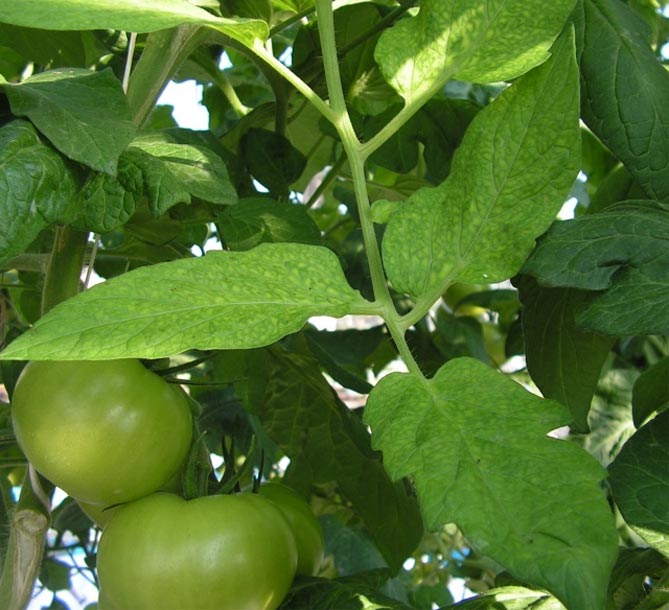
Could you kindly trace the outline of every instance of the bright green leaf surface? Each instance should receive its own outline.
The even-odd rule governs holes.
[[[35,126],[66,156],[98,171],[115,174],[118,157],[135,135],[136,127],[131,120],[127,102],[120,83],[109,69],[99,72],[73,68],[56,70],[37,74],[19,84],[6,84],[3,88],[9,100],[12,111],[15,115],[28,117]]]
[[[288,354],[277,349],[266,354],[267,361],[261,366],[252,361],[250,374],[257,373],[264,365],[269,368],[268,380],[262,384],[262,390],[253,402],[253,409],[260,419],[266,432],[292,460],[291,468],[296,468],[316,484],[336,481],[341,492],[364,522],[387,563],[394,572],[418,544],[423,533],[423,526],[415,498],[408,495],[402,483],[393,483],[384,468],[378,453],[372,451],[369,434],[361,422],[338,398],[322,375],[318,363],[312,359],[299,354]]]
[[[262,21],[243,19],[232,20],[216,17],[186,0],[102,0],[51,0],[44,2],[37,0],[17,0],[9,2],[3,2],[0,6],[0,22],[29,27],[53,30],[80,30],[115,29],[133,32],[149,32],[174,27],[185,23],[209,25],[250,46],[256,38],[263,40],[268,37],[268,28],[266,23]]]
[[[364,417],[372,429],[373,446],[383,451],[385,465],[393,477],[413,476],[423,513],[429,528],[454,521],[478,551],[495,559],[521,580],[552,591],[571,610],[590,610],[603,607],[609,574],[617,553],[617,535],[607,502],[598,484],[606,473],[589,455],[572,443],[546,437],[548,432],[570,421],[560,404],[538,398],[504,376],[473,359],[461,358],[447,362],[429,382],[408,374],[392,374],[382,379],[370,395]]]
[[[546,60],[551,46],[561,30],[574,5],[575,0],[555,0],[548,3],[538,0],[424,0],[417,16],[403,20],[382,35],[376,48],[375,57],[386,79],[408,102],[437,91],[443,83],[454,77],[474,82],[493,82],[513,79]]]
[[[533,248],[535,238],[546,230],[562,205],[578,171],[580,140],[579,124],[578,75],[572,36],[563,36],[557,44],[552,59],[521,79],[481,112],[474,119],[453,159],[451,174],[439,187],[418,190],[390,219],[383,243],[384,262],[394,288],[418,298],[426,294],[440,294],[450,282],[457,280],[473,283],[486,283],[503,280],[513,275]]]
[[[73,205],[75,201],[76,185],[73,177],[58,154],[40,140],[32,125],[25,121],[17,120],[4,125],[0,130],[0,266],[12,257],[20,253],[37,237],[40,231],[52,223],[71,219],[75,211]]]
[[[534,276],[543,284],[553,286],[564,286],[596,291],[576,318],[578,324],[595,331],[616,336],[640,334],[669,333],[669,253],[666,247],[666,236],[669,231],[669,206],[656,202],[640,200],[626,202],[609,207],[604,212],[554,224],[528,260],[522,271]]]
[[[147,136],[138,138],[132,142],[131,147],[139,149],[151,155],[162,162],[165,172],[171,173],[179,184],[192,195],[209,202],[219,204],[234,204],[237,200],[237,195],[230,181],[226,167],[221,158],[212,151],[202,146],[175,143],[168,141],[162,137]],[[164,208],[160,204],[160,197],[156,197],[156,209]]]
[[[264,244],[249,252],[212,252],[202,258],[180,260],[141,268],[99,285],[58,306],[0,354],[1,359],[41,359],[54,360],[135,357],[154,358],[176,354],[191,348],[208,349],[250,348],[269,344],[301,328],[308,318],[314,315],[342,316],[349,313],[351,305],[361,297],[347,285],[336,255],[324,248],[292,244]]]
[[[595,133],[627,167],[650,196],[665,201],[669,201],[669,81],[669,75],[648,43],[648,26],[641,16],[625,3],[618,0],[584,0],[581,14],[582,46],[580,61],[583,86],[583,118]]]
[[[613,339],[580,329],[575,325],[575,311],[584,298],[584,293],[578,290],[540,287],[530,276],[521,276],[514,282],[519,289],[523,308],[522,323],[528,369],[532,378],[545,397],[557,400],[569,408],[573,418],[572,428],[581,432],[588,432],[587,417],[603,364],[613,344]]]
[[[642,427],[627,441],[618,455],[609,467],[610,482],[615,500],[626,522],[650,545],[669,558],[669,467],[669,411],[664,411]]]

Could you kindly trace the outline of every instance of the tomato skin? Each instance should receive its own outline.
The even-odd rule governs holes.
[[[322,530],[316,517],[309,506],[301,496],[292,489],[282,484],[274,482],[264,483],[259,488],[259,493],[274,503],[282,512],[290,526],[297,545],[298,559],[296,574],[303,576],[312,576],[316,574],[323,560],[324,548],[324,540]]]
[[[176,495],[159,492],[121,507],[107,524],[100,539],[97,563],[100,585],[110,605],[119,610],[275,610],[285,596],[293,579],[297,562],[297,552],[294,539],[285,518],[270,501],[256,494],[247,493],[209,496],[187,501]]]
[[[84,502],[107,506],[136,499],[153,492],[168,480],[182,465],[188,453],[192,432],[191,414],[187,399],[180,389],[173,387],[136,360],[65,362],[35,361],[28,363],[19,377],[12,400],[12,418],[16,438],[26,456],[39,472],[72,496]]]

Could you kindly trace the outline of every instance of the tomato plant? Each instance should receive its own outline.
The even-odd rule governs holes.
[[[324,543],[322,529],[317,519],[302,497],[296,492],[288,487],[277,483],[271,482],[260,486],[259,493],[268,499],[278,507],[288,522],[296,542],[298,557],[296,575],[311,576],[317,573],[323,559]]]
[[[98,568],[101,588],[112,608],[142,610],[189,608],[193,610],[272,610],[277,608],[290,587],[297,563],[297,552],[292,533],[284,517],[271,502],[256,494],[247,493],[204,497],[188,501],[172,494],[156,493],[120,508],[106,526],[100,541]]]
[[[101,480],[157,442],[167,456],[174,447],[146,424],[148,440],[117,448],[101,424],[65,431],[41,408],[31,420],[54,456],[31,455],[19,422],[15,436],[10,411],[20,412],[25,392],[17,378],[24,361],[68,371],[53,387],[98,361],[148,359],[200,405],[182,479],[185,499],[218,496],[277,478],[308,496],[323,529],[323,560],[316,576],[296,578],[282,610],[365,606],[423,610],[452,605],[454,584],[476,598],[462,607],[564,606],[569,610],[656,610],[666,604],[669,563],[668,481],[669,263],[665,237],[669,230],[669,2],[659,0],[106,0],[0,1],[0,382],[0,465],[13,475],[0,476],[0,608],[24,608],[37,590],[42,604],[63,605],[60,591],[69,587],[66,559],[96,585],[97,531],[69,497],[55,507],[48,467],[64,463],[73,442],[117,457],[97,465]],[[160,92],[186,81],[202,90],[200,125],[165,106]],[[87,476],[65,485],[73,495]],[[16,500],[16,474],[26,472]],[[16,435],[33,463],[25,464]]]
[[[188,404],[180,390],[172,386],[134,360],[81,362],[29,362],[16,383],[12,404],[12,420],[18,443],[37,470],[74,497],[88,503],[107,506],[135,499],[157,490],[183,465],[191,441],[191,417]]]

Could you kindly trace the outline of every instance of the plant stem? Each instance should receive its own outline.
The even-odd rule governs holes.
[[[42,298],[42,315],[48,312],[52,307],[76,294],[79,290],[80,277],[87,245],[88,233],[68,226],[61,226],[56,229],[56,234],[46,272],[44,288]]]
[[[49,496],[51,489],[45,490],[35,471],[29,468],[22,486],[21,495],[12,515],[7,554],[0,580],[0,607],[7,610],[22,610],[26,608],[32,596],[34,585],[40,570],[46,535],[51,521]]]
[[[166,84],[183,62],[197,46],[203,42],[210,33],[205,27],[189,25],[183,25],[176,28],[154,32],[148,36],[143,52],[133,71],[129,81],[127,94],[128,102],[134,122],[140,126],[145,123],[154,107],[156,101]]]
[[[337,54],[332,3],[328,0],[316,0],[320,39],[330,103],[334,117],[333,123],[339,134],[350,165],[357,204],[376,302],[374,306],[383,317],[402,357],[410,371],[422,377],[422,373],[409,348],[399,322],[399,316],[392,301],[385,276],[379,247],[371,215],[369,198],[366,186],[365,165],[366,156],[355,133],[346,105],[339,69],[339,62]]]
[[[326,119],[335,124],[336,118],[331,108],[323,99],[318,96],[312,88],[280,61],[267,51],[262,44],[257,44],[252,48],[248,47],[255,55],[284,78],[304,96],[307,100],[313,104]]]
[[[215,74],[212,75],[214,82],[226,98],[235,112],[240,117],[244,116],[250,112],[250,108],[244,105],[242,101],[239,98],[234,88],[230,82],[227,76],[224,72],[217,70]]]

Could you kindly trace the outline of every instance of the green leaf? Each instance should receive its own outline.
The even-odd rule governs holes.
[[[541,591],[535,591],[519,586],[508,586],[489,590],[482,594],[453,606],[459,610],[565,610],[564,606],[555,598]]]
[[[340,492],[353,506],[354,511],[361,517],[391,570],[397,571],[422,538],[423,528],[416,499],[408,495],[402,481],[394,485],[385,471],[379,454],[371,450],[369,434],[360,420],[338,398],[321,373],[318,363],[312,358],[298,354],[291,354],[274,349],[262,355],[264,362],[251,361],[249,373],[252,377],[264,368],[269,371],[268,376],[260,381],[253,395],[252,408],[261,421],[266,432],[292,460],[291,468],[306,469],[315,484],[337,481]]]
[[[30,123],[17,119],[0,128],[0,266],[22,251],[37,237],[41,230],[55,222],[68,222],[76,211],[76,182],[60,156],[41,141]]]
[[[513,275],[533,248],[535,238],[546,230],[562,205],[578,171],[579,161],[578,75],[574,55],[573,36],[569,34],[559,40],[550,60],[521,79],[477,115],[469,127],[453,159],[450,177],[438,187],[419,190],[390,218],[383,242],[383,257],[388,274],[395,288],[418,298],[425,295],[441,294],[452,281],[459,280],[472,283],[488,283],[503,280]]]
[[[662,410],[669,405],[669,357],[665,357],[641,373],[634,385],[632,397],[634,422],[637,427],[641,426],[647,418],[655,412]]]
[[[514,79],[546,60],[551,46],[559,34],[574,6],[576,0],[557,0],[548,3],[538,0],[424,0],[417,16],[402,20],[382,35],[376,48],[375,57],[386,79],[408,103],[431,95],[451,78],[480,83],[487,83]]]
[[[582,446],[605,467],[609,465],[619,451],[624,442],[635,432],[632,416],[631,399],[633,385],[639,373],[634,369],[618,369],[614,368],[605,373],[601,378],[591,405],[588,421],[591,433],[575,438]]]
[[[117,176],[97,173],[92,175],[79,193],[80,209],[80,214],[76,224],[88,230],[100,233],[109,232],[125,224],[134,213],[144,192],[144,184],[142,172],[135,161],[131,152],[126,151],[119,160]]]
[[[47,4],[33,0],[18,0],[4,3],[0,6],[0,22],[29,27],[52,30],[88,30],[111,29],[135,32],[150,32],[189,23],[208,25],[251,47],[256,39],[264,40],[268,37],[269,31],[267,24],[263,21],[245,19],[229,19],[217,17],[198,7],[186,0],[142,0],[141,4],[134,0],[97,0],[93,2],[86,0],[50,0]]]
[[[399,173],[406,173],[414,169],[419,160],[421,149],[431,182],[438,183],[443,181],[449,173],[454,152],[461,142],[467,127],[481,108],[467,100],[445,99],[433,99],[428,102],[384,144],[370,157],[372,161],[386,168]],[[365,122],[365,136],[368,140],[390,119],[391,113],[386,113]]]
[[[281,195],[288,192],[289,186],[299,178],[306,166],[306,157],[294,147],[286,137],[269,130],[256,128],[250,128],[241,139],[240,143],[242,156],[251,174],[271,192]]]
[[[610,607],[617,609],[639,608],[642,601],[647,598],[646,584],[648,579],[659,580],[669,567],[668,560],[655,550],[651,548],[621,548],[614,568],[609,586],[609,596],[613,603]],[[652,606],[654,608],[661,608],[661,606]],[[648,610],[651,606],[644,605]]]
[[[535,249],[523,268],[523,272],[535,276],[542,285],[570,287],[593,291],[591,296],[576,315],[576,324],[593,331],[616,336],[642,334],[669,333],[669,256],[664,239],[669,229],[669,206],[662,203],[642,200],[625,202],[609,207],[603,212],[555,223]]]
[[[642,427],[627,441],[618,455],[609,467],[610,484],[616,503],[628,525],[638,533],[647,543],[669,558],[669,483],[669,470],[666,466],[669,462],[669,411],[664,411]]]
[[[66,156],[98,171],[115,174],[118,157],[135,135],[136,127],[131,120],[127,102],[120,83],[109,69],[97,73],[81,69],[67,68],[37,74],[18,84],[4,84],[3,88],[9,100],[12,111],[15,115],[28,117],[35,126]]]
[[[590,610],[603,607],[609,575],[617,553],[617,535],[607,502],[598,485],[606,473],[587,453],[571,443],[546,437],[548,432],[570,421],[560,404],[538,398],[504,376],[473,359],[461,358],[447,362],[430,381],[408,374],[392,374],[384,377],[370,394],[364,419],[372,428],[373,447],[383,450],[385,465],[393,477],[413,476],[426,524],[433,529],[444,523],[456,523],[476,549],[505,566],[517,579],[552,591],[571,610]]]
[[[212,151],[205,147],[171,142],[167,137],[160,135],[150,135],[137,138],[132,142],[131,147],[141,150],[160,160],[164,168],[162,172],[169,172],[180,185],[192,195],[211,203],[229,205],[237,202],[237,195],[230,181],[226,167],[222,159]],[[156,208],[164,211],[164,206],[160,205],[161,197],[157,195],[152,199]],[[160,188],[164,188],[166,184],[160,184]]]
[[[319,245],[322,241],[320,230],[309,215],[305,206],[259,197],[240,200],[238,205],[228,207],[219,217],[218,224],[225,244],[232,250],[247,250],[265,242],[293,242]]]
[[[582,34],[580,60],[583,89],[583,119],[593,131],[625,165],[649,195],[660,200],[669,201],[669,109],[666,101],[669,97],[669,75],[649,45],[647,24],[632,8],[617,0],[584,0],[579,11]]]
[[[378,592],[378,587],[371,585],[367,582],[367,574],[363,573],[334,579],[320,578],[299,579],[293,586],[278,610],[311,610],[315,608],[322,610],[412,610],[405,604]],[[387,572],[380,572],[387,578]]]
[[[4,23],[0,23],[0,39],[4,47],[9,47],[21,56],[23,60],[21,68],[28,62],[36,62],[46,69],[68,66],[89,66],[92,62],[86,61],[93,58],[86,54],[93,49],[100,52],[93,61],[103,54],[103,45],[99,43],[95,34],[90,32],[53,31],[39,30],[14,26]]]
[[[316,315],[344,316],[360,297],[346,282],[337,257],[326,248],[294,244],[263,244],[248,252],[212,252],[201,258],[179,260],[137,269],[92,288],[56,307],[0,354],[0,359],[40,359],[44,360],[105,359],[128,357],[155,358],[176,354],[189,349],[231,349],[256,347],[269,344],[301,328],[309,317]]]
[[[530,276],[519,276],[514,282],[519,289],[523,306],[522,319],[528,370],[533,380],[544,396],[558,401],[568,407],[573,417],[572,428],[580,432],[588,432],[587,417],[603,364],[613,344],[613,339],[577,328],[575,321],[575,312],[585,297],[585,292],[571,289],[540,287]]]

